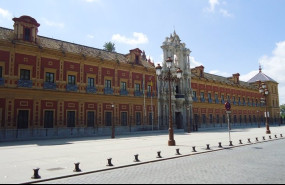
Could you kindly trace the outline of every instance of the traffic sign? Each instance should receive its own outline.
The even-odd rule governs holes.
[[[231,111],[231,104],[228,102],[225,103],[225,108],[227,111]]]

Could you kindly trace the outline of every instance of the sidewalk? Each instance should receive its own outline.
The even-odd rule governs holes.
[[[74,163],[81,162],[80,169],[84,172],[106,169],[111,167],[106,167],[107,163],[107,158],[113,158],[114,167],[129,165],[134,164],[134,155],[139,154],[140,161],[144,162],[156,160],[157,151],[161,151],[162,158],[170,158],[175,157],[176,149],[180,148],[180,153],[184,155],[192,153],[192,146],[196,146],[198,152],[205,151],[206,144],[210,144],[212,149],[217,149],[218,143],[222,142],[224,146],[229,146],[229,135],[226,129],[218,130],[206,130],[190,134],[185,134],[181,132],[175,133],[176,147],[168,147],[168,133],[158,133],[147,135],[141,134],[134,136],[120,136],[114,140],[112,140],[106,137],[100,138],[67,139],[9,143],[4,143],[0,144],[0,151],[1,155],[0,162],[0,183],[22,183],[32,181],[33,169],[39,167],[42,179],[46,179],[75,174],[74,171]],[[232,130],[232,140],[234,145],[238,145],[240,138],[245,144],[250,137],[254,144],[256,136],[261,140],[263,136],[269,137],[265,135],[265,128],[246,128],[244,129],[236,129]],[[279,139],[281,133],[285,136],[285,126],[280,127],[271,127],[272,137],[277,134]]]

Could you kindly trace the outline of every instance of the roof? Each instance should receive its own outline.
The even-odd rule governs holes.
[[[228,85],[237,85],[234,83],[235,82],[230,79],[232,78],[228,78],[220,76],[207,73],[204,73],[204,78],[206,79],[213,80],[217,82],[224,83]],[[257,88],[253,85],[250,85],[252,84],[245,82],[241,81],[240,80],[239,85],[246,88],[251,88],[255,89]],[[192,75],[192,76],[196,76],[193,72]]]
[[[259,73],[250,80],[249,79],[248,83],[254,83],[258,81],[265,82],[270,82],[279,83],[277,82],[265,74],[261,71]]]
[[[49,38],[41,36],[37,36],[37,43],[40,47],[44,49],[46,48],[48,49],[59,50],[62,52],[70,53],[79,54],[83,55],[87,57],[100,58],[104,60],[113,61],[118,61],[121,63],[132,64],[130,63],[128,55],[120,54],[121,53],[110,52],[103,50],[86,46],[81,45],[64,41]],[[12,41],[14,40],[13,38],[14,30],[9,29],[0,27],[0,40]],[[146,60],[142,60],[141,62],[144,67],[149,68],[153,68],[154,70],[154,66]],[[17,43],[17,40],[13,42]]]

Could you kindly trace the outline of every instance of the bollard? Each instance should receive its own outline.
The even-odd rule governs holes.
[[[180,149],[176,149],[176,155],[182,155],[180,153]]]
[[[161,151],[158,151],[157,154],[157,158],[162,158],[161,153]]]
[[[138,153],[137,155],[136,153],[134,162],[140,162],[139,157]]]
[[[191,147],[193,148],[193,152],[197,152],[196,149],[196,147]]]
[[[283,136],[284,135],[280,134],[280,137],[283,138]]]
[[[239,140],[241,145],[243,144],[242,140]]]
[[[228,146],[234,146],[232,141],[230,141],[230,145]]]
[[[251,139],[248,139],[248,143],[251,143]]]
[[[39,172],[40,168],[36,168],[38,169],[33,169],[34,171],[34,175],[30,178],[35,179],[41,179],[41,175],[40,177]]]
[[[108,160],[108,162],[107,166],[111,166],[109,167],[114,166],[112,163],[112,158],[110,158],[106,160]]]
[[[272,138],[272,136],[269,136],[270,141]]]
[[[219,148],[223,148],[222,145],[221,141],[220,143],[219,141]]]
[[[275,136],[276,140],[278,138],[276,134]]]
[[[80,163],[74,163],[75,167],[74,171],[72,172],[81,172],[81,169],[79,167]]]
[[[257,136],[256,141],[257,142],[259,142],[259,138]]]
[[[266,137],[264,136],[263,135],[263,140],[266,141]]]
[[[207,150],[212,150],[210,148],[210,144],[207,144]]]

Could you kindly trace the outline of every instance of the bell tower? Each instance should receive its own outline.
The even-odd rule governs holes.
[[[28,42],[37,44],[37,40],[38,28],[40,25],[35,19],[29,16],[22,16],[19,18],[15,18],[13,19],[14,23],[14,34],[15,32],[14,39],[16,40]]]
[[[170,70],[174,74],[179,68],[183,71],[182,78],[178,81],[172,83],[172,87],[169,87],[168,83],[163,81],[158,81],[158,89],[159,97],[158,95],[159,116],[160,120],[159,120],[161,127],[167,126],[169,113],[168,109],[169,105],[169,96],[168,94],[171,89],[172,93],[172,108],[173,118],[174,128],[176,125],[178,129],[183,129],[186,131],[190,131],[190,121],[192,117],[192,99],[191,80],[190,57],[191,51],[187,48],[185,43],[181,43],[180,37],[174,32],[169,38],[168,36],[161,47],[163,51],[164,60],[163,63],[162,76],[165,76],[169,70],[166,65],[166,61],[169,57],[174,61]]]

